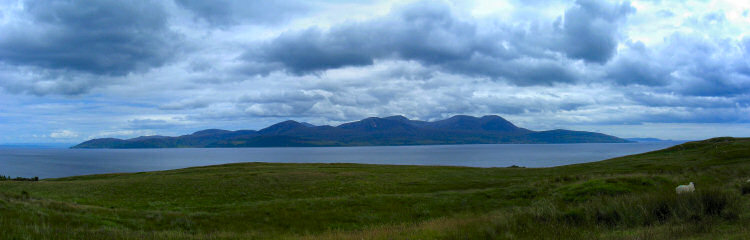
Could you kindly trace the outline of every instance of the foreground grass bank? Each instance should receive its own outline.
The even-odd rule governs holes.
[[[260,238],[285,239],[417,239],[548,238],[663,239],[667,238],[744,239],[750,234],[750,185],[744,181],[750,178],[750,139],[717,138],[704,141],[687,143],[664,150],[592,163],[538,169],[516,168],[482,168],[337,164],[285,164],[255,163],[233,164],[154,172],[81,176],[32,182],[0,181],[0,239],[237,239]],[[674,186],[695,181],[697,191],[693,194],[676,196]]]

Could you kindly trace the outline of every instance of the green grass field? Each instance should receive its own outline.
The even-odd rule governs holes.
[[[0,239],[339,239],[658,239],[682,238],[709,239],[747,239],[750,235],[750,176],[750,139],[718,138],[688,143],[659,151],[590,163],[548,168],[486,168],[333,164],[300,164],[242,163],[154,172],[81,176],[37,181],[0,181]],[[674,187],[695,181],[696,193],[677,196]]]

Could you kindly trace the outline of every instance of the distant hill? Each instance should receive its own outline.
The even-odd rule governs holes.
[[[128,139],[105,138],[86,141],[72,148],[177,148],[200,147],[291,147],[401,145],[458,144],[532,143],[622,143],[631,141],[600,133],[566,130],[534,131],[518,127],[501,117],[494,115],[479,117],[458,115],[447,119],[432,122],[412,120],[402,116],[394,116],[381,118],[373,117],[336,126],[316,126],[291,120],[281,122],[257,131],[251,130],[230,131],[217,129],[202,130],[192,134],[175,137],[159,136],[145,136]]]

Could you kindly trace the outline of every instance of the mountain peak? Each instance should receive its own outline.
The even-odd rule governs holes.
[[[519,128],[509,121],[499,116],[495,115],[487,115],[480,118],[481,126],[482,129],[490,131],[503,131],[507,132],[514,131],[524,130],[526,129]]]
[[[402,115],[395,115],[393,116],[385,117],[382,119],[386,119],[390,120],[406,122],[410,121],[411,120]]]
[[[466,131],[484,131],[507,132],[525,132],[529,130],[519,128],[510,122],[499,116],[495,115],[487,115],[480,118],[464,115],[456,115],[447,119],[433,122],[431,125],[436,128],[442,129]]]
[[[316,125],[306,122],[301,122],[299,123],[306,127],[316,127]]]
[[[300,128],[307,128],[308,126],[299,122],[292,120],[285,120],[287,121],[280,122],[265,128],[258,131],[261,135],[273,135],[282,134],[291,130],[297,129]]]
[[[505,119],[497,115],[486,115],[484,116],[483,116],[479,119],[500,119],[505,120]]]
[[[475,117],[464,115],[456,115],[449,118],[442,120],[432,122],[432,126],[438,128],[442,129],[457,130],[479,130],[479,119]]]
[[[473,120],[478,119],[477,117],[466,115],[455,115],[451,117],[444,120],[452,120],[456,121],[461,120]]]
[[[285,125],[302,125],[301,123],[294,120],[288,120],[280,122],[276,124],[273,125],[287,124]]]
[[[411,130],[415,127],[408,123],[408,118],[405,122],[401,120],[395,120],[392,118],[385,118],[371,117],[362,120],[343,124],[340,125],[336,128],[355,130],[371,131],[392,130]]]

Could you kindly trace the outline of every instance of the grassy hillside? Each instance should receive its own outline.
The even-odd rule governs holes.
[[[95,175],[43,180],[38,182],[0,181],[0,239],[236,239],[259,238],[286,239],[482,239],[486,238],[651,239],[680,238],[713,239],[743,239],[750,235],[750,193],[750,184],[744,182],[750,178],[750,139],[717,138],[704,141],[687,143],[664,150],[591,163],[549,168],[484,168],[334,164],[293,164],[243,163],[154,172]],[[674,186],[695,181],[697,193],[678,196],[674,193]]]

